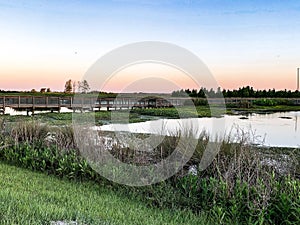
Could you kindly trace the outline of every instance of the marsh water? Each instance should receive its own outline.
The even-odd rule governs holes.
[[[204,131],[213,139],[219,138],[221,139],[229,137],[231,141],[238,141],[242,138],[246,138],[248,142],[255,144],[267,146],[288,147],[295,147],[300,148],[300,111],[294,111],[290,112],[266,113],[252,113],[240,115],[225,115],[219,118],[210,118],[206,117],[202,118],[174,119],[157,119],[144,122],[125,124],[109,124],[98,127],[104,131],[125,131],[133,133],[161,134],[166,135],[175,135],[189,132],[191,134],[197,137]],[[26,112],[20,112],[7,108],[6,113],[13,115],[26,115]],[[72,112],[72,110],[63,107],[60,112]]]
[[[5,110],[5,114],[12,115],[10,116],[21,115],[27,115],[27,112],[25,111],[18,111],[13,109],[9,107],[6,107]],[[65,107],[61,107],[61,111],[60,112],[62,113],[73,112],[72,110]],[[35,111],[36,114],[43,113],[47,113],[51,112],[50,110],[38,111],[39,110]],[[30,111],[29,115],[33,114]]]
[[[300,147],[300,111],[294,112],[267,113],[263,114],[253,113],[245,115],[225,115],[219,118],[199,118],[177,119],[161,119],[144,122],[125,124],[111,124],[100,126],[100,129],[104,131],[126,131],[134,133],[141,133],[171,135],[175,135],[179,132],[182,134],[188,132],[197,137],[204,131],[213,139],[220,138],[220,139],[229,137],[231,141],[238,141],[242,138],[251,143],[254,144],[266,146],[291,147]]]

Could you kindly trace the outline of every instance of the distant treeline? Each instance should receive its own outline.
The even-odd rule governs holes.
[[[203,87],[198,90],[196,89],[183,89],[171,92],[172,97],[187,97],[185,96],[204,98],[208,97],[213,98],[218,98],[225,97],[229,98],[231,97],[260,98],[300,98],[300,92],[296,90],[297,91],[286,90],[288,89],[282,90],[269,89],[267,90],[254,90],[254,88],[249,86],[245,86],[247,87],[242,87],[238,89],[229,90],[223,89],[223,91],[220,87],[216,90],[212,89],[209,90]],[[54,92],[49,90],[49,92],[40,91],[40,92],[35,91],[34,89],[30,91],[12,91],[10,90],[6,91],[0,89],[0,95],[18,95],[25,96],[23,95],[34,96],[38,96],[43,95],[63,97],[66,96],[72,96],[76,93]],[[91,96],[108,97],[116,97],[117,93],[107,92],[90,91],[86,93]]]
[[[42,96],[61,97],[71,97],[75,95],[75,93],[57,92],[58,91],[43,92],[39,91],[39,92],[34,90],[28,91],[14,91],[6,90],[8,91],[2,90],[0,88],[0,96]],[[87,93],[76,93],[77,95],[84,94],[84,96],[91,97],[96,97],[94,96],[103,97],[115,97],[117,94],[110,92],[109,93],[105,92],[94,91],[90,91]]]
[[[220,87],[216,90],[212,89],[209,90],[205,88],[201,88],[200,90],[192,89],[193,90],[187,89],[183,89],[175,91],[172,92],[172,97],[187,97],[185,96],[204,98],[208,97],[213,98],[227,97],[228,98],[232,97],[263,98],[300,98],[300,92],[296,90],[297,91],[285,90],[280,90],[278,91],[274,89],[264,90],[254,90],[254,88],[249,86],[245,86],[247,87],[242,87],[238,89],[230,90],[223,89],[222,91]]]

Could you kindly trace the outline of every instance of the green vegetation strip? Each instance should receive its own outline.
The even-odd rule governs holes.
[[[47,175],[0,163],[0,224],[49,224],[53,221],[77,221],[78,224],[162,224],[207,224],[207,220],[205,216],[196,216],[188,211],[175,211],[150,208],[139,201],[129,199],[125,196],[117,193],[107,187],[103,187],[92,182],[79,182],[63,180]]]
[[[34,120],[38,121],[52,125],[68,125],[72,123],[72,113],[52,113],[48,112],[50,113],[40,113],[33,116],[18,115],[14,116],[6,115],[0,115],[0,119],[3,118],[6,122],[30,121]],[[111,119],[111,111],[98,111],[96,112],[88,112],[80,114],[81,113],[76,113],[76,115],[82,117],[80,118],[88,117],[92,115],[95,119],[95,124],[98,125],[102,125],[109,122]],[[151,118],[143,118],[138,114],[134,112],[129,113],[127,110],[122,111],[118,112],[118,116],[120,119],[120,121],[114,121],[117,122],[128,121],[132,123],[133,122],[143,122],[150,119]]]
[[[183,118],[212,117],[210,116],[217,117],[221,116],[225,113],[230,115],[232,114],[265,113],[279,112],[292,111],[300,111],[300,106],[295,106],[280,105],[276,106],[254,106],[250,108],[246,108],[228,107],[224,110],[222,107],[214,106],[213,114],[212,116],[211,109],[207,106],[195,106],[197,107],[186,106],[174,108],[158,108],[142,109],[124,110],[116,112],[112,111],[105,111],[87,112],[82,114],[76,113],[76,115],[82,117],[94,115],[93,116],[95,119],[95,125],[101,125],[106,124],[111,122],[111,113],[117,113],[117,116],[114,116],[114,118],[119,118],[119,121],[114,119],[114,123],[127,123],[129,119],[129,123],[142,122],[155,119],[164,118],[168,118],[172,119]],[[12,116],[8,115],[0,115],[5,121],[10,122],[26,121],[37,120],[43,123],[59,126],[73,123],[72,122],[72,113],[41,113],[30,117],[23,115]]]
[[[52,221],[77,221],[87,224],[199,224],[211,221],[215,224],[300,224],[300,206],[299,149],[265,148],[259,149],[244,142],[232,143],[226,139],[220,143],[220,151],[213,161],[204,171],[200,170],[199,163],[203,156],[209,137],[205,133],[200,137],[194,153],[184,168],[172,177],[163,182],[149,186],[139,187],[130,187],[110,182],[96,173],[82,156],[75,142],[73,130],[70,126],[56,127],[51,127],[37,121],[15,123],[9,130],[3,121],[0,121],[0,161],[37,171],[42,171],[44,175],[1,164],[0,171],[0,224],[48,224]],[[179,137],[168,137],[149,155],[141,155],[133,149],[125,149],[120,145],[115,145],[111,151],[115,157],[126,162],[135,164],[160,161],[169,155],[177,145]],[[187,173],[191,165],[198,171],[195,175]],[[54,179],[53,175],[64,179],[66,178],[72,181]]]

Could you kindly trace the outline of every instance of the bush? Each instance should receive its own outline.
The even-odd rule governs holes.
[[[58,150],[55,146],[44,146],[38,142],[32,145],[25,143],[24,144],[16,145],[8,148],[4,148],[0,153],[0,160],[12,163],[15,165],[31,169],[32,170],[45,172],[49,174],[53,174],[62,177],[66,177],[70,179],[75,179],[84,180],[89,179],[94,180],[99,176],[91,168],[85,160],[79,156],[77,151],[73,150],[67,151],[62,151]]]
[[[263,106],[273,106],[277,105],[277,102],[273,99],[257,99],[259,100],[254,100],[253,103],[254,105]]]
[[[263,106],[268,106],[285,105],[295,105],[293,101],[292,100],[284,99],[256,99],[258,100],[254,100],[253,103],[254,105]]]
[[[207,99],[193,98],[192,101],[188,100],[187,100],[182,104],[185,106],[193,105],[196,106],[207,106],[208,104],[208,103]]]

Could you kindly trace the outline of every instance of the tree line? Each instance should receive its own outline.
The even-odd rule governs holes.
[[[90,91],[90,87],[87,81],[86,80],[80,81],[72,81],[70,78],[67,82],[66,80],[64,91],[66,93],[73,93],[77,92],[82,93],[88,93]]]
[[[196,89],[183,89],[175,91],[172,92],[172,97],[186,97],[187,95],[190,97],[195,97],[204,98],[208,97],[213,98],[218,98],[223,97],[227,98],[234,97],[257,98],[300,98],[300,93],[298,90],[294,91],[288,90],[287,89],[283,90],[267,89],[269,90],[254,90],[254,88],[249,86],[245,86],[247,87],[242,87],[238,89],[228,90],[230,89],[223,89],[222,91],[220,87],[215,90],[211,88],[209,90],[203,87],[198,90]]]
[[[90,92],[90,86],[87,81],[88,80],[79,81],[75,81],[70,79],[65,82],[64,90],[63,92],[67,94],[82,93],[86,93]],[[7,90],[9,91],[1,90],[0,88],[0,93],[20,93],[24,92],[29,93],[53,93],[50,88],[46,88],[42,87],[39,91],[35,89],[31,89],[31,91],[17,91]]]

